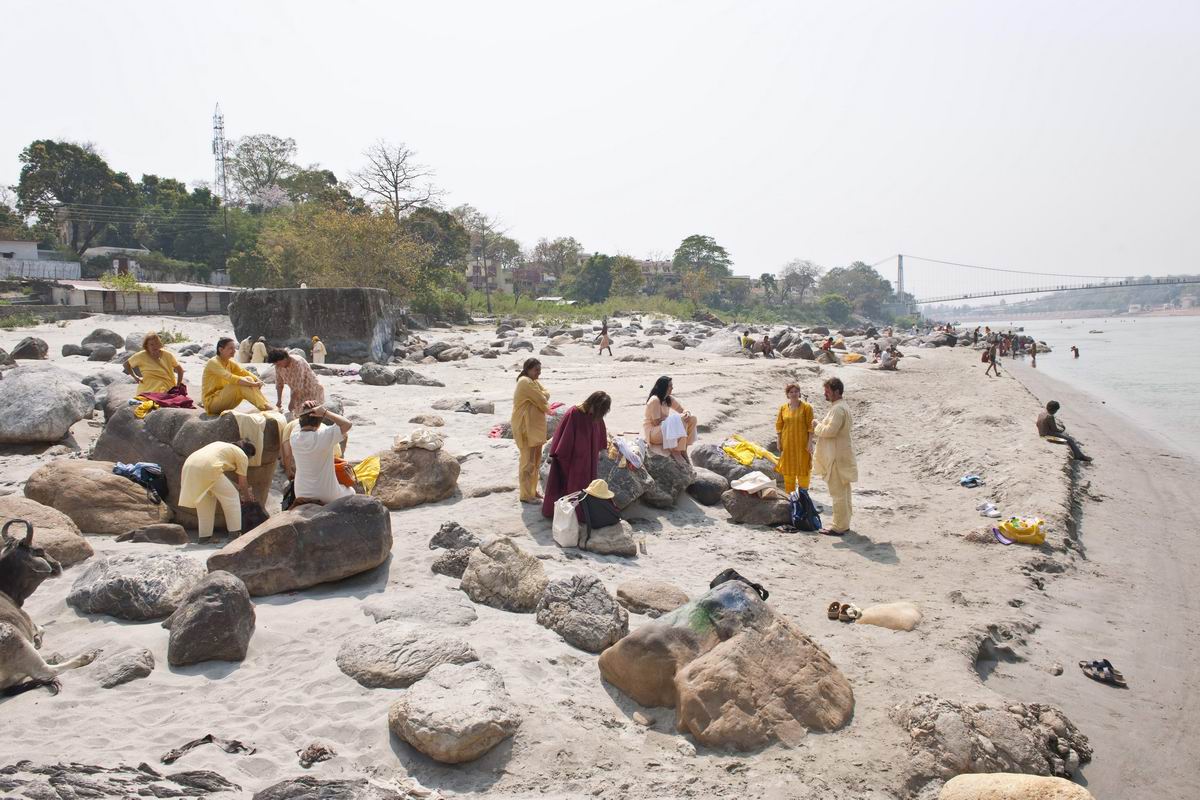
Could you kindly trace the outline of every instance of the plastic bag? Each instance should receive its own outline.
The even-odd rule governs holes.
[[[552,524],[552,536],[557,545],[564,547],[577,547],[579,543],[579,524],[576,514],[576,507],[581,500],[583,493],[577,492],[560,497],[554,504],[554,514]]]

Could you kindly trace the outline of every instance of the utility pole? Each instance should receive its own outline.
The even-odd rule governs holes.
[[[223,214],[225,263],[228,268],[229,246],[228,199],[226,168],[225,164],[227,148],[224,132],[224,119],[218,103],[215,107],[213,118],[213,136],[212,147],[214,158],[214,191],[220,192]]]

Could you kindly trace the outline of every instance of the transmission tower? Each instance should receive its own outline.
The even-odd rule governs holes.
[[[224,228],[225,262],[227,267],[229,251],[228,200],[228,193],[226,171],[226,159],[227,147],[224,130],[224,118],[218,102],[215,107],[213,118],[213,133],[212,148],[214,159],[214,183],[213,190],[220,195],[222,205]]]

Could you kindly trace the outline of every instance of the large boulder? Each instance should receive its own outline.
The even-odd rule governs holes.
[[[471,553],[466,570],[462,577],[461,588],[474,602],[518,613],[531,613],[536,609],[548,582],[543,566],[537,558],[522,549],[509,537],[498,536],[489,538]]]
[[[72,519],[81,531],[92,534],[119,535],[129,530],[160,521],[161,507],[150,500],[145,489],[127,478],[113,474],[113,462],[62,458],[42,465],[31,474],[24,487],[25,497],[56,509]]]
[[[126,532],[118,536],[116,541],[120,542],[161,544],[174,545],[186,545],[191,541],[184,527],[174,523],[158,523],[140,527]]]
[[[576,575],[548,583],[537,608],[537,623],[558,633],[568,644],[591,653],[599,653],[616,642],[628,633],[628,613],[608,592],[601,581],[595,575]]]
[[[206,570],[200,562],[181,554],[121,554],[107,556],[93,561],[75,581],[67,597],[67,603],[81,613],[104,614],[122,619],[138,621],[162,619],[172,614],[187,597],[192,589],[206,577]]]
[[[327,348],[330,361],[334,363],[366,362],[387,363],[392,354],[394,333],[401,320],[401,310],[386,290],[367,288],[260,289],[236,292],[230,304],[229,313],[238,341],[248,336],[263,336],[276,347],[308,349],[314,334],[319,335]]]
[[[594,528],[587,532],[586,539],[583,549],[601,555],[611,555],[627,557],[633,557],[637,555],[637,544],[634,538],[631,524],[627,521],[622,519],[616,524],[598,528]]]
[[[34,545],[44,550],[65,568],[90,558],[94,553],[93,548],[82,535],[78,527],[68,516],[53,508],[19,495],[0,496],[0,528],[13,520],[23,519],[34,525]],[[18,523],[9,529],[10,535],[24,535],[25,527]]]
[[[374,386],[390,386],[396,382],[396,377],[394,373],[385,367],[378,364],[368,363],[362,365],[359,371],[359,376],[361,381],[366,384]]]
[[[1084,787],[1063,778],[1007,773],[961,774],[953,778],[942,787],[937,800],[1093,800],[1094,796]]]
[[[748,358],[750,356],[742,346],[740,340],[740,333],[728,332],[717,334],[705,340],[697,349],[703,353],[728,357]]]
[[[236,576],[224,571],[210,572],[200,583],[193,587],[184,601],[162,625],[170,631],[168,647],[168,662],[175,667],[208,661],[223,661],[240,662],[245,658],[250,640],[255,628],[256,616],[254,606],[244,583]]]
[[[614,494],[613,502],[619,510],[623,510],[639,499],[654,487],[654,479],[647,470],[644,461],[642,467],[636,469],[618,468],[617,463],[609,456],[607,451],[602,451],[598,458],[597,476],[606,476],[609,487]],[[548,462],[549,448],[547,448],[546,463],[542,477],[544,483],[549,471]]]
[[[95,362],[108,362],[115,358],[117,352],[116,348],[108,344],[98,344],[90,347],[88,360]]]
[[[1010,702],[965,704],[922,693],[910,701],[894,707],[890,715],[910,736],[905,774],[907,788],[914,794],[933,780],[947,780],[959,774],[1005,772],[1047,776],[1070,777],[1080,765],[1091,760],[1092,750],[1088,739],[1073,725],[1062,711],[1052,706]]]
[[[430,628],[415,627],[407,621],[392,620],[383,622],[355,632],[343,642],[336,657],[337,665],[342,672],[366,688],[406,688],[422,678],[432,669],[442,664],[463,664],[479,660],[470,644],[458,637]]]
[[[236,539],[208,558],[208,570],[225,570],[241,578],[251,595],[258,596],[296,590],[343,579],[375,568],[388,559],[392,545],[391,520],[386,507],[372,496],[355,495],[338,499],[325,506],[306,504],[275,515],[252,531]]]
[[[9,358],[13,360],[39,360],[46,359],[49,351],[49,346],[44,340],[37,337],[26,337],[19,342],[12,350],[9,354]]]
[[[788,525],[791,521],[791,506],[785,495],[778,491],[767,491],[765,497],[761,494],[752,494],[733,489],[729,489],[721,495],[721,501],[734,523],[770,526]]]
[[[753,589],[739,581],[730,581],[649,624],[641,626],[600,655],[599,666],[603,678],[642,705],[676,707],[676,727],[705,746],[743,750],[757,748],[778,740],[795,743],[809,730],[828,732],[847,724],[852,714],[855,700],[850,685],[823,649],[764,603]]]
[[[729,487],[729,482],[723,476],[702,467],[693,467],[694,479],[687,487],[688,494],[700,504],[713,507],[721,502],[721,496]]]
[[[701,444],[690,449],[690,457],[693,465],[714,472],[730,482],[754,471],[760,471],[769,476],[775,476],[775,467],[770,461],[762,458],[757,458],[748,466],[742,464],[728,455],[718,444]]]
[[[114,349],[124,347],[126,342],[125,338],[111,330],[103,328],[97,328],[83,338],[81,344],[84,348],[88,348],[93,345],[104,344],[111,345]],[[140,340],[136,349],[140,349]]]
[[[676,586],[668,582],[649,578],[632,578],[621,583],[617,588],[616,600],[630,612],[656,618],[689,602],[689,596]]]
[[[390,708],[388,718],[389,729],[397,736],[422,753],[442,763],[455,764],[475,760],[515,733],[520,724],[520,716],[507,691],[499,674],[489,665],[475,662],[464,665],[444,664],[434,668],[420,681],[406,691]]]
[[[645,459],[644,466],[654,483],[640,497],[643,503],[649,506],[662,509],[674,508],[679,497],[696,477],[690,465],[672,457],[650,452]]]
[[[478,618],[473,604],[459,592],[413,592],[409,593],[390,592],[370,597],[361,606],[363,613],[370,616],[378,623],[390,620],[437,626],[467,626]]]
[[[445,387],[444,383],[435,379],[425,376],[411,369],[405,368],[396,368],[393,373],[395,379],[395,383],[405,385],[412,385],[434,387]]]
[[[94,405],[96,410],[104,411],[108,401],[109,387],[115,384],[121,386],[127,387],[127,393],[130,398],[136,390],[137,382],[131,377],[115,369],[104,369],[82,378],[81,382],[93,391],[95,396]]]
[[[142,461],[160,464],[167,481],[168,491],[165,501],[177,523],[193,529],[196,524],[195,510],[178,505],[183,463],[192,453],[204,446],[217,441],[236,442],[241,438],[237,421],[232,415],[209,417],[199,409],[161,408],[139,420],[134,414],[133,409],[121,404],[121,399],[131,387],[112,385],[109,389],[108,421],[93,450],[92,458],[129,463]],[[246,478],[260,503],[266,505],[280,452],[279,426],[268,424],[263,432],[263,446],[258,456],[260,466],[250,466]],[[218,505],[216,517],[218,525],[224,525],[223,514]],[[123,533],[144,523],[127,525],[115,533]]]
[[[424,503],[436,502],[449,498],[457,489],[457,482],[461,469],[460,463],[443,449],[433,451],[413,446],[407,450],[380,452],[380,471],[373,495],[391,510],[407,509]]]
[[[35,365],[27,367],[19,367],[6,372],[0,384],[0,444],[18,444],[61,441],[75,423],[92,415],[95,401],[92,390],[80,383],[78,377],[66,371],[46,365]]]

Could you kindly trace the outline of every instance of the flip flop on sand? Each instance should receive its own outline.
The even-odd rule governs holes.
[[[842,606],[842,604],[834,600],[827,609],[827,615],[830,620],[837,621],[839,617]]]
[[[821,528],[818,533],[829,536],[843,536],[845,533],[845,531],[837,531],[831,528]]]
[[[854,622],[862,616],[862,612],[855,606],[851,604],[842,604],[840,608],[838,619],[843,622],[850,623]]]
[[[1099,682],[1127,689],[1127,685],[1122,675],[1111,668],[1111,663],[1106,661],[1080,661],[1079,665],[1084,674],[1090,678]]]

